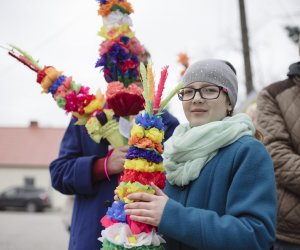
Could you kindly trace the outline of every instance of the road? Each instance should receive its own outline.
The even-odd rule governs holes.
[[[68,248],[68,240],[69,236],[63,225],[61,217],[59,213],[55,212],[33,213],[5,211],[0,211],[0,250],[63,250]]]

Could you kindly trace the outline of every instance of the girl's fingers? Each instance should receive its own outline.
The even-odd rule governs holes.
[[[155,190],[155,194],[159,196],[164,196],[165,195],[162,190],[158,187],[152,182],[151,183],[151,187]]]
[[[132,203],[126,204],[124,207],[125,211],[127,209],[138,209],[142,210],[149,209],[149,202],[134,202]]]
[[[133,193],[128,195],[127,198],[131,200],[139,201],[143,201],[147,202],[152,201],[155,196],[151,194],[140,192],[136,193]]]

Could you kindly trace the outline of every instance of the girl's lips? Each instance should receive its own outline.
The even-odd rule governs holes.
[[[191,110],[191,112],[206,112],[208,110],[200,109],[195,109]]]

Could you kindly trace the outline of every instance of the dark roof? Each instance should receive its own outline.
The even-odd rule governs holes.
[[[0,167],[48,167],[51,161],[57,157],[59,149],[60,142],[64,133],[65,128],[44,128],[38,127],[37,123],[33,122],[30,126],[26,128],[8,127],[0,127]]]

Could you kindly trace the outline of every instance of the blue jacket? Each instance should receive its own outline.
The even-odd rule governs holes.
[[[102,244],[98,239],[101,235],[103,228],[100,221],[107,211],[108,206],[113,200],[114,190],[118,184],[118,175],[110,176],[111,182],[105,179],[95,185],[92,184],[92,169],[93,163],[96,159],[105,157],[108,151],[109,144],[106,140],[102,140],[99,144],[95,143],[88,135],[84,126],[74,125],[74,120],[71,120],[62,140],[58,158],[50,164],[50,170],[52,185],[55,189],[64,194],[75,194],[75,198],[72,219],[69,246],[69,250],[99,250]],[[165,127],[165,138],[170,137],[178,123],[177,119],[166,111],[162,116]]]
[[[196,180],[183,187],[167,184],[164,191],[170,198],[165,207],[159,227],[159,230],[167,241],[166,248],[171,250],[190,249],[213,250],[217,249],[244,250],[263,250],[270,249],[275,238],[276,202],[275,178],[272,160],[262,143],[249,136],[244,136],[232,144],[219,150],[218,154],[208,162]]]

